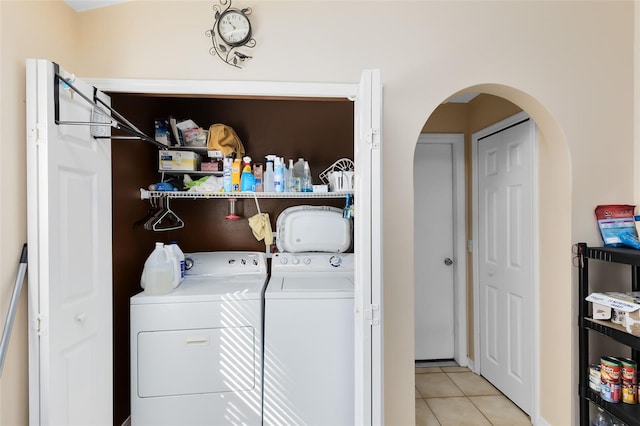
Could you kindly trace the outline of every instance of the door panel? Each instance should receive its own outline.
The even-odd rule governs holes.
[[[357,166],[355,177],[355,211],[360,212],[354,224],[355,278],[354,298],[355,308],[355,381],[356,385],[355,398],[355,424],[383,424],[383,388],[382,293],[382,243],[381,239],[382,219],[381,119],[382,111],[382,90],[379,70],[363,70],[358,88],[358,94],[355,101],[354,152],[354,159]]]
[[[532,172],[534,123],[528,120],[480,139],[478,143],[478,215],[479,230],[478,277],[480,301],[480,354],[481,374],[485,377],[526,412],[530,412],[532,404],[532,345],[533,325],[532,314],[533,292],[532,258],[533,234],[532,212],[533,204],[533,187]]]
[[[109,139],[92,139],[88,125],[56,125],[55,120],[56,107],[61,121],[90,122],[92,106],[64,85],[57,86],[54,76],[56,65],[45,60],[29,60],[27,64],[28,205],[29,283],[29,300],[31,320],[30,337],[30,424],[112,425],[112,349],[111,210],[111,149]],[[76,79],[72,84],[90,97],[94,88]],[[106,103],[109,99],[102,94],[98,94]]]
[[[455,318],[454,299],[454,268],[443,261],[447,258],[454,259],[454,225],[453,145],[449,143],[417,143],[414,159],[414,257],[414,272],[415,292],[414,296],[415,340],[415,360],[454,359]]]

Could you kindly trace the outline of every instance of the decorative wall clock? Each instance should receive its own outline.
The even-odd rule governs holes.
[[[214,24],[212,28],[206,31],[206,35],[212,39],[212,46],[209,50],[210,54],[218,57],[226,63],[237,68],[242,68],[242,64],[251,57],[236,49],[243,48],[255,48],[256,42],[252,35],[252,28],[249,16],[252,12],[252,8],[247,8],[239,9],[231,7],[231,0],[220,0],[220,5],[213,5],[214,14]]]

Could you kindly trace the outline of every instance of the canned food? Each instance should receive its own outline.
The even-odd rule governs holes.
[[[613,383],[606,383],[602,382],[600,392],[602,399],[611,403],[619,403],[621,399],[621,385]]]
[[[633,384],[627,384],[625,383],[621,385],[622,402],[629,404],[638,404],[637,391],[637,385]]]
[[[617,403],[621,401],[621,368],[622,364],[620,360],[612,357],[602,357],[601,360],[601,390],[600,388],[601,397],[605,400],[612,403]]]
[[[625,358],[620,358],[621,366],[622,381],[632,383],[637,385],[637,365],[635,361],[631,359]]]
[[[599,383],[601,379],[601,372],[600,374],[601,366],[598,364],[591,364],[590,367],[589,371],[590,375],[590,379],[597,380]]]
[[[637,391],[637,365],[634,360],[625,358],[620,360],[621,362],[621,373],[622,379],[621,383],[622,389],[622,402],[629,404],[635,404],[638,402]]]

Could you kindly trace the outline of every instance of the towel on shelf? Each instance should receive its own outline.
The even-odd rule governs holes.
[[[240,139],[232,127],[218,123],[210,126],[208,134],[207,148],[210,150],[217,150],[221,152],[224,157],[226,157],[235,152],[237,158],[242,158],[246,152]]]

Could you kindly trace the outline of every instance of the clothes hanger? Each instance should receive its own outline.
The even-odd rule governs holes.
[[[147,221],[148,221],[158,213],[160,209],[159,208],[156,198],[150,196],[149,203],[149,209],[144,217],[134,222],[133,227],[134,229],[145,225]]]
[[[157,219],[152,223],[152,231],[164,231],[175,230],[180,229],[184,227],[184,223],[171,209],[169,205],[169,199],[166,197],[164,209]]]

